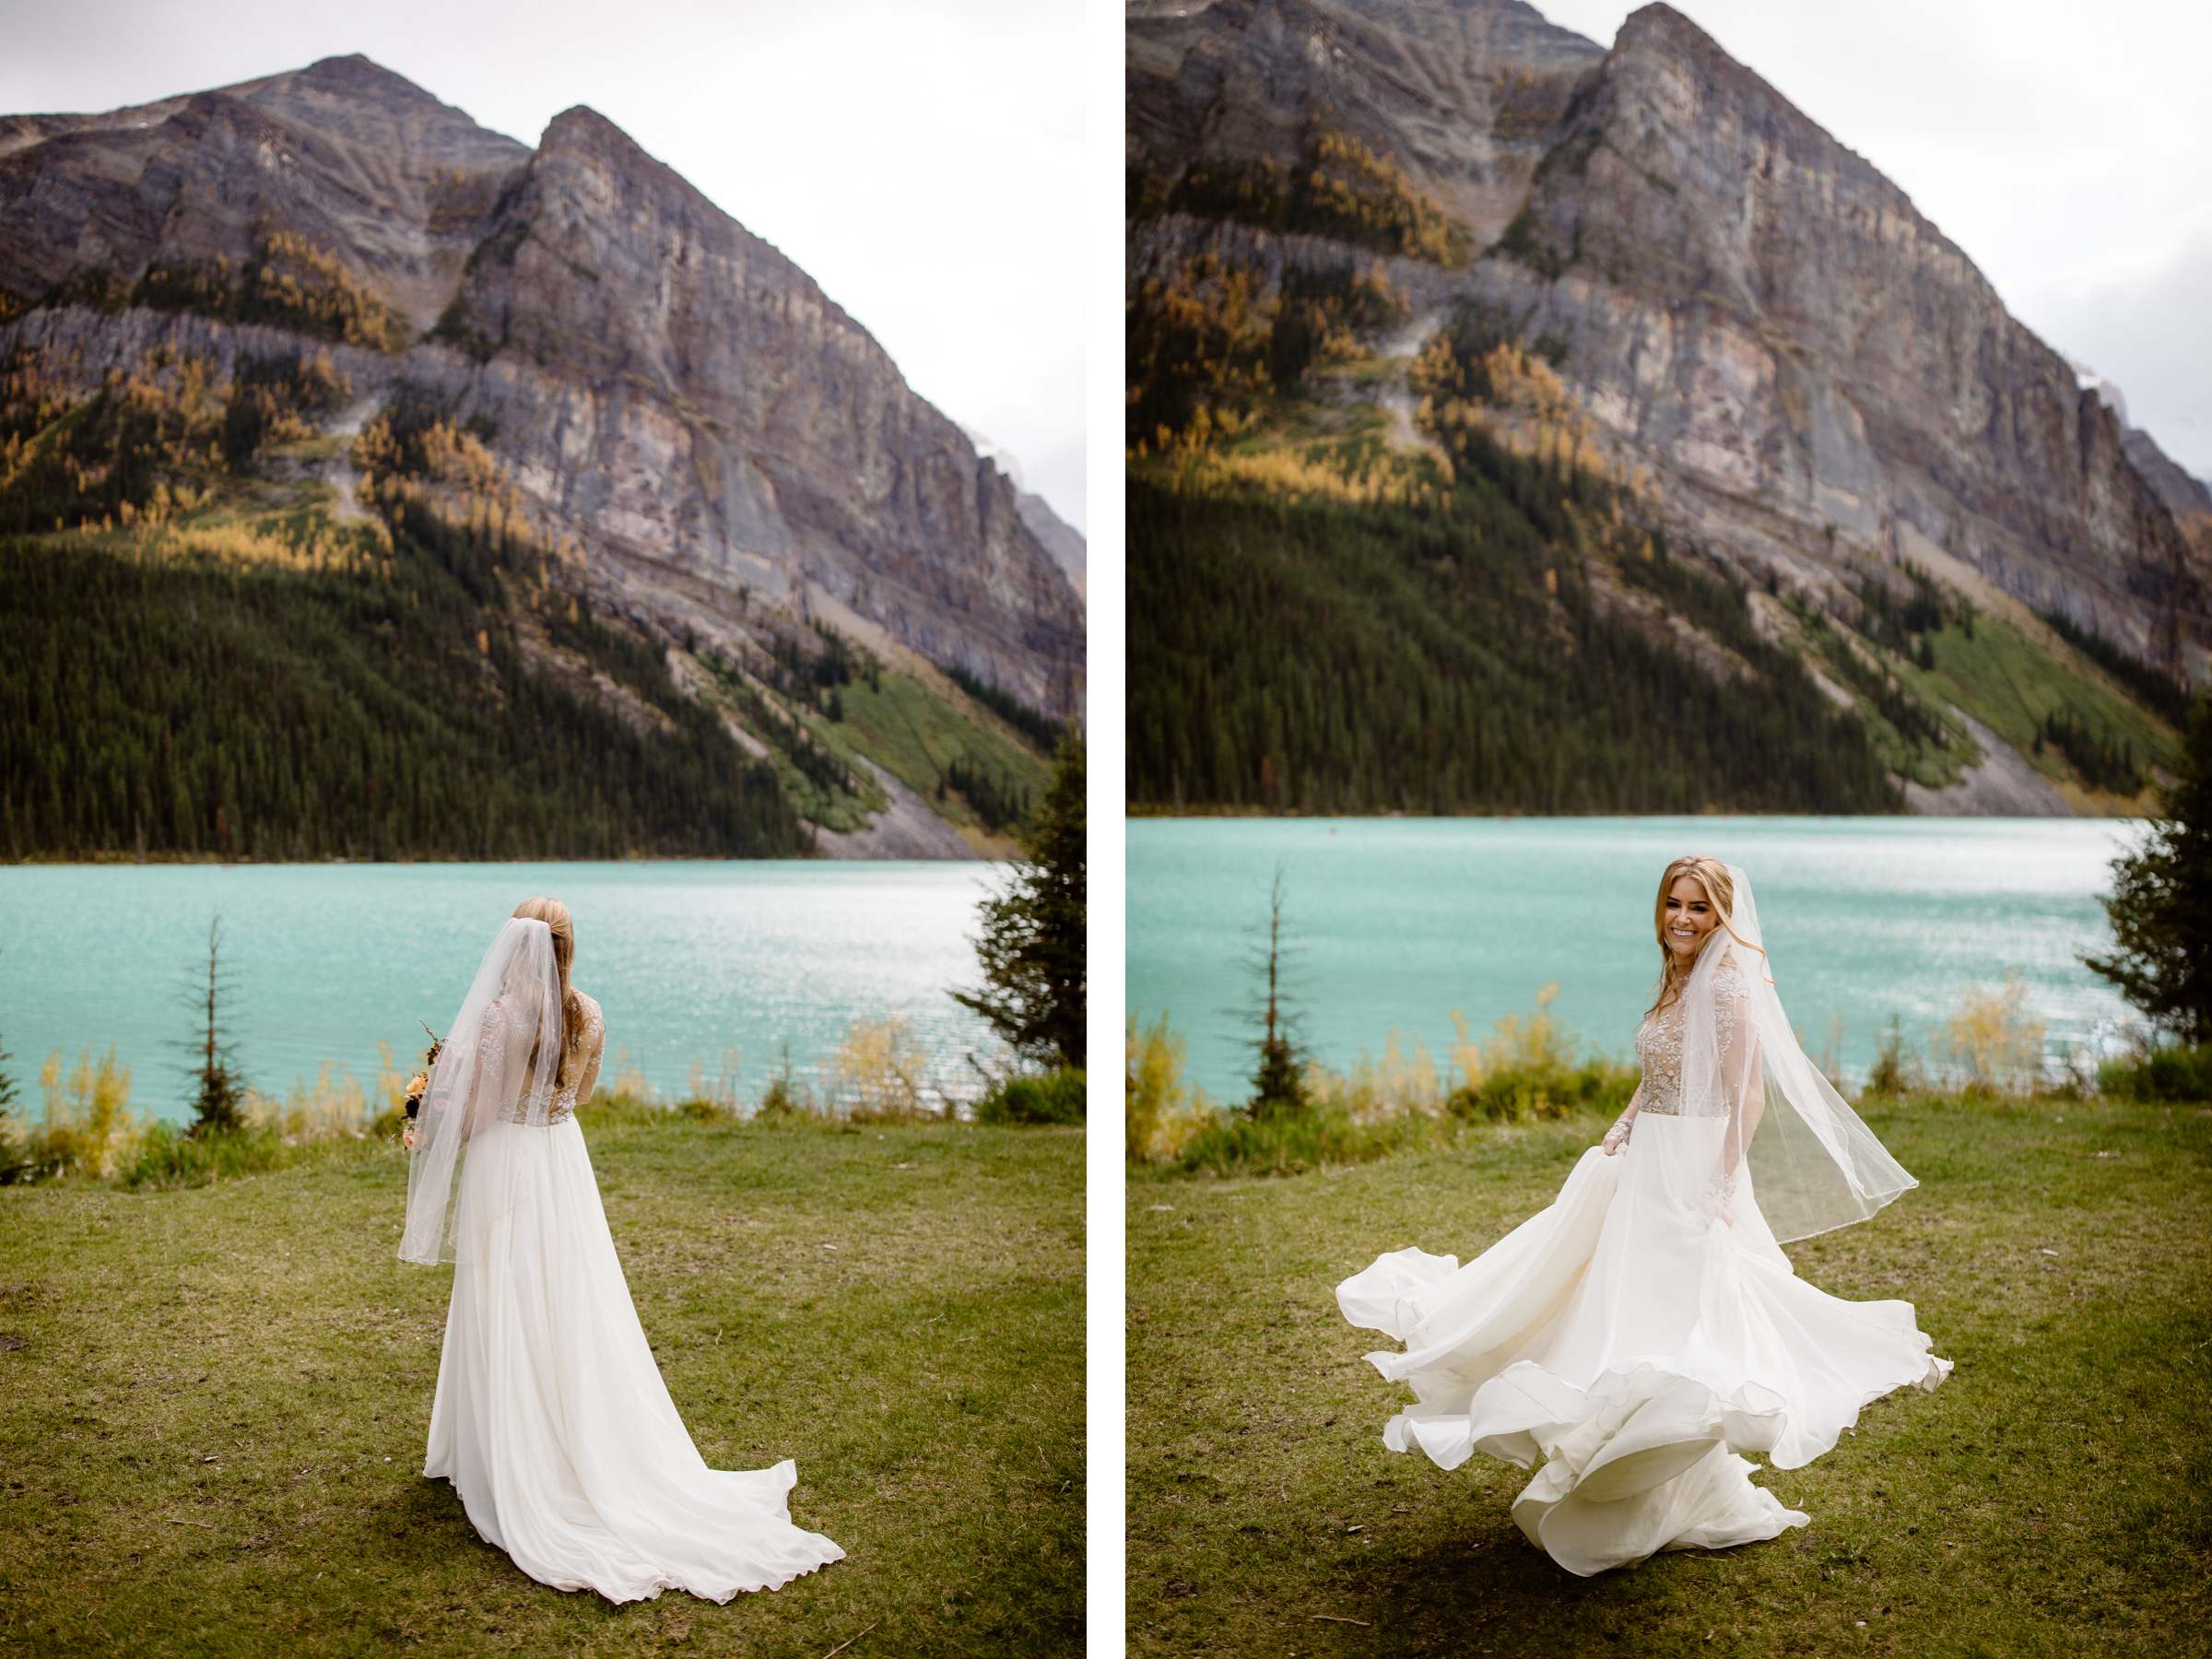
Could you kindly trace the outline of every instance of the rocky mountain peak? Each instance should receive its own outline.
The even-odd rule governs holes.
[[[661,170],[688,190],[688,185],[643,150],[621,127],[588,105],[575,104],[556,114],[547,124],[538,145],[540,156],[572,146],[602,150],[640,170]]]
[[[300,137],[346,142],[362,150],[392,151],[385,159],[395,170],[406,171],[408,161],[465,171],[514,166],[530,154],[528,146],[485,128],[461,110],[442,102],[422,87],[359,53],[322,59],[303,68],[216,89],[250,103],[290,125]]]
[[[441,109],[448,107],[421,87],[360,53],[324,57],[286,76],[273,77],[345,96],[355,96],[374,100],[432,105]]]
[[[1601,74],[1613,84],[1657,70],[1696,76],[1695,83],[1675,82],[1669,102],[1676,113],[1714,112],[1724,100],[1760,126],[1772,142],[1797,147],[1831,149],[1856,165],[1867,180],[1905,201],[1904,193],[1803,112],[1755,70],[1734,57],[1695,20],[1661,0],[1654,0],[1624,18]]]
[[[1705,30],[1683,12],[1663,0],[1650,0],[1649,4],[1637,7],[1624,18],[1616,35],[1613,50],[1617,53],[1667,41],[1681,49],[1727,56]]]
[[[1674,6],[1641,6],[1603,50],[1510,0],[1223,0],[1201,10],[1132,12],[1128,29],[1131,286],[1236,269],[1262,308],[1366,269],[1384,269],[1403,321],[1372,338],[1379,409],[1415,450],[1421,391],[1396,374],[1455,329],[1515,344],[1557,373],[1564,418],[1618,475],[1638,477],[1670,536],[1724,565],[1741,583],[1850,621],[1870,585],[1935,581],[2035,630],[2052,612],[2170,673],[2202,678],[2212,645],[2212,532],[2183,534],[2195,492],[2006,307],[1975,265],[1888,180]],[[1319,130],[1346,161],[1330,186],[1364,200],[1365,218],[1299,195],[1293,147]],[[1376,232],[1440,217],[1465,228],[1465,240]],[[1355,398],[1341,383],[1315,383],[1300,396]]]
[[[229,362],[285,328],[343,345],[355,395],[368,406],[423,394],[496,431],[495,455],[543,536],[575,547],[594,583],[641,613],[723,628],[762,595],[806,618],[818,604],[939,665],[953,665],[1058,716],[1079,707],[1083,620],[1077,593],[1018,512],[1015,491],[947,418],[908,387],[887,352],[800,269],[588,105],[563,110],[534,149],[488,129],[402,76],[359,53],[100,117],[0,117],[0,356],[26,339],[67,340],[85,374],[135,361],[166,333]],[[98,294],[109,317],[64,313],[76,294]],[[256,291],[273,245],[286,263],[268,294]]]

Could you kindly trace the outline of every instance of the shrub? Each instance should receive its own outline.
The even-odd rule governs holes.
[[[811,1092],[806,1086],[795,1082],[787,1063],[784,1069],[772,1078],[756,1107],[752,1121],[774,1123],[818,1115]]]
[[[722,1099],[707,1097],[694,1097],[677,1102],[669,1110],[690,1122],[721,1124],[743,1122],[734,1104]]]
[[[402,1119],[395,1105],[371,1114],[360,1086],[325,1060],[313,1084],[300,1080],[280,1099],[248,1089],[238,1098],[233,1126],[186,1125],[135,1115],[128,1110],[131,1071],[118,1065],[113,1051],[96,1060],[88,1048],[65,1074],[57,1051],[41,1073],[46,1097],[41,1122],[8,1131],[0,1148],[0,1181],[84,1180],[132,1187],[181,1185],[249,1174],[312,1159],[395,1144]]]
[[[1636,1069],[1597,1055],[1565,1069],[1507,1069],[1495,1073],[1477,1089],[1458,1089],[1446,1101],[1447,1109],[1457,1117],[1492,1123],[1518,1123],[1542,1121],[1585,1113],[1616,1113],[1625,1108],[1636,1087]]]
[[[1186,1086],[1181,1077],[1187,1053],[1187,1041],[1171,1031],[1168,1016],[1163,1012],[1149,1029],[1141,1029],[1135,1015],[1129,1016],[1126,1026],[1124,1088],[1126,1155],[1137,1161],[1175,1162],[1192,1136],[1220,1115],[1205,1092]]]
[[[742,1070],[742,1055],[735,1047],[724,1047],[718,1074],[708,1078],[702,1063],[694,1062],[688,1071],[688,1097],[678,1107],[693,1117],[738,1116],[738,1085]],[[695,1108],[712,1108],[703,1112]]]
[[[1636,1070],[1603,1056],[1581,1056],[1574,1036],[1549,1010],[1559,988],[1556,981],[1538,989],[1533,1016],[1508,1015],[1497,1021],[1488,1045],[1471,1039],[1465,1017],[1455,1010],[1453,1016],[1457,1035],[1452,1056],[1462,1079],[1444,1100],[1446,1111],[1462,1119],[1489,1122],[1525,1122],[1554,1118],[1583,1112],[1620,1111],[1634,1091]]]
[[[2018,970],[2006,970],[2002,989],[1971,988],[1947,1023],[1940,1041],[1956,1068],[1961,1088],[1980,1095],[2030,1089],[2041,1079],[2045,1025],[2027,1008],[2028,989]]]
[[[651,1101],[656,1099],[656,1092],[645,1077],[629,1048],[624,1044],[603,1065],[607,1077],[603,1088],[605,1093],[629,1097],[641,1101]]]
[[[2100,1090],[2123,1099],[2152,1102],[2198,1102],[2212,1100],[2212,1045],[2154,1048],[2126,1057],[2106,1061],[2097,1068]]]
[[[832,1057],[831,1068],[838,1083],[831,1106],[854,1122],[890,1122],[941,1115],[926,1103],[923,1083],[928,1056],[913,1037],[910,1023],[900,1017],[878,1021],[856,1020],[849,1030]]]
[[[1082,1068],[1059,1067],[1040,1076],[1018,1075],[997,1080],[976,1105],[977,1122],[1002,1124],[1069,1124],[1084,1123],[1086,1074]]]
[[[1428,1049],[1393,1030],[1380,1057],[1366,1053],[1347,1073],[1311,1061],[1303,1070],[1300,1108],[1263,1113],[1224,1113],[1180,1081],[1185,1045],[1170,1032],[1165,1015],[1147,1032],[1129,1024],[1126,1126],[1130,1159],[1177,1165],[1186,1171],[1218,1174],[1288,1174],[1316,1168],[1368,1161],[1412,1147],[1449,1144],[1465,1126],[1618,1112],[1634,1090],[1635,1069],[1608,1058],[1578,1054],[1574,1039],[1548,1010],[1558,986],[1540,989],[1535,1014],[1500,1018],[1487,1044],[1471,1037],[1465,1016],[1453,1013],[1457,1038],[1449,1055],[1456,1081],[1448,1092]]]
[[[1364,1051],[1349,1073],[1333,1073],[1317,1061],[1308,1063],[1304,1094],[1314,1106],[1343,1111],[1356,1124],[1380,1124],[1406,1114],[1435,1115],[1443,1110],[1444,1096],[1434,1063],[1425,1046],[1406,1040],[1394,1028],[1387,1034],[1383,1054],[1379,1058]]]
[[[1900,1018],[1893,1013],[1888,1030],[1882,1040],[1875,1060],[1868,1073],[1863,1092],[1869,1096],[1893,1099],[1925,1088],[1927,1082],[1922,1063],[1903,1041]]]
[[[88,1046],[65,1075],[60,1050],[51,1053],[39,1076],[44,1103],[39,1124],[7,1124],[7,1144],[0,1152],[0,1177],[11,1181],[37,1181],[74,1176],[110,1180],[135,1157],[145,1126],[128,1109],[132,1073],[118,1064],[113,1048],[97,1061]]]
[[[1365,1162],[1418,1146],[1440,1144],[1451,1137],[1454,1125],[1444,1116],[1405,1113],[1366,1121],[1357,1119],[1340,1100],[1310,1106],[1300,1113],[1256,1117],[1218,1112],[1190,1134],[1175,1160],[1184,1171],[1218,1175],[1290,1175],[1319,1168]]]

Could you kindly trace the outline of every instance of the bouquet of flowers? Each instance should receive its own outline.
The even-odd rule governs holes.
[[[429,1071],[434,1068],[442,1049],[442,1040],[424,1023],[424,1030],[430,1039],[423,1062],[424,1069],[410,1077],[406,1088],[406,1115],[411,1122],[418,1116],[421,1100],[428,1088]]]
[[[405,1092],[405,1111],[406,1121],[403,1134],[403,1144],[409,1150],[413,1148],[415,1121],[418,1114],[422,1100],[428,1089],[429,1077],[442,1050],[442,1040],[423,1021],[425,1030],[430,1041],[422,1063],[422,1068],[408,1078]]]

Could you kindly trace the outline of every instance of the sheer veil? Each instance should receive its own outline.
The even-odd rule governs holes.
[[[1685,1111],[1728,1119],[1709,1197],[1723,1207],[1747,1184],[1756,1204],[1779,1242],[1800,1239],[1865,1219],[1916,1184],[1805,1053],[1783,1010],[1748,878],[1741,868],[1728,865],[1735,898],[1721,929],[1703,949],[1684,989],[1682,1096]]]
[[[540,919],[507,919],[487,952],[450,1027],[417,1118],[400,1258],[425,1265],[467,1259],[472,1241],[483,1239],[483,1224],[507,1213],[512,1193],[512,1159],[500,1156],[492,1128],[508,1124],[544,1126],[548,1121],[563,1042],[563,1009],[550,928]]]

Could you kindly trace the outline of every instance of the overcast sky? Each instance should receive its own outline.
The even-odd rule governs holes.
[[[911,385],[949,417],[1013,453],[1026,483],[1078,529],[1085,525],[1083,322],[1078,192],[1086,124],[1078,67],[1084,0],[636,0],[625,6],[563,0],[216,0],[190,6],[165,0],[0,0],[0,113],[101,111],[258,76],[359,51],[495,129],[534,146],[553,114],[587,103],[801,266],[888,348]]]
[[[2212,478],[2212,6],[2132,0],[1675,0],[1676,6],[1827,130],[1883,171],[1982,269],[2015,315],[2053,347],[2119,384],[2131,419],[2198,477]],[[1615,0],[1534,0],[1547,18],[1608,46],[1632,6]]]

